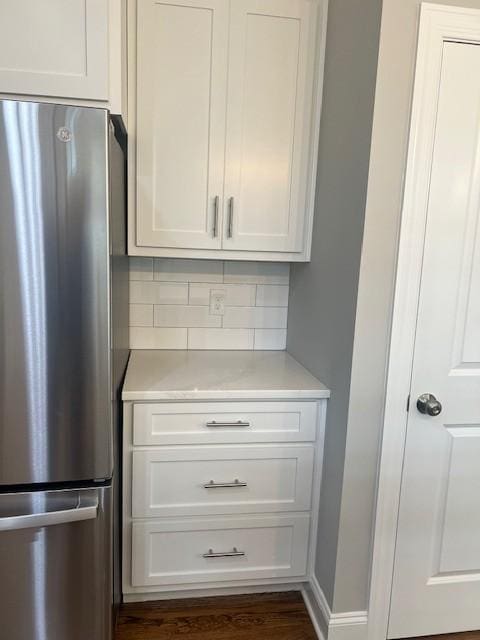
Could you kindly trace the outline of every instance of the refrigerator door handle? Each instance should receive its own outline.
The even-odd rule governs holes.
[[[31,528],[35,528],[87,520],[96,518],[99,504],[98,497],[80,497],[74,507],[70,509],[10,516],[0,518],[0,531],[10,531]]]

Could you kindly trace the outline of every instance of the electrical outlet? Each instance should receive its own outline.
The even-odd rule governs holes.
[[[225,304],[226,292],[223,290],[211,290],[210,297],[210,315],[224,315],[225,311]]]

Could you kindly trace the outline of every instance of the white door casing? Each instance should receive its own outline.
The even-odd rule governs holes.
[[[422,9],[395,300],[376,519],[369,619],[369,638],[379,639],[444,633],[480,628],[480,393],[480,83],[480,11],[425,4]],[[417,396],[425,392],[434,393],[444,406],[439,417],[424,416],[416,410]],[[410,412],[406,413],[406,398],[411,391]]]

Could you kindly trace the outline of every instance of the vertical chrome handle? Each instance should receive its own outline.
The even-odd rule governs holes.
[[[229,213],[228,217],[227,236],[228,238],[232,238],[233,234],[233,226],[234,204],[234,197],[230,197],[229,200]]]
[[[214,209],[213,232],[213,237],[216,238],[218,234],[218,224],[219,202],[219,197],[217,194],[214,199]]]

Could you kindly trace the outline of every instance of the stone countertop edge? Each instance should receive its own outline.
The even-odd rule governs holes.
[[[123,401],[162,401],[255,400],[310,400],[329,399],[330,390],[285,351],[238,351],[132,350],[123,387],[122,397]]]

